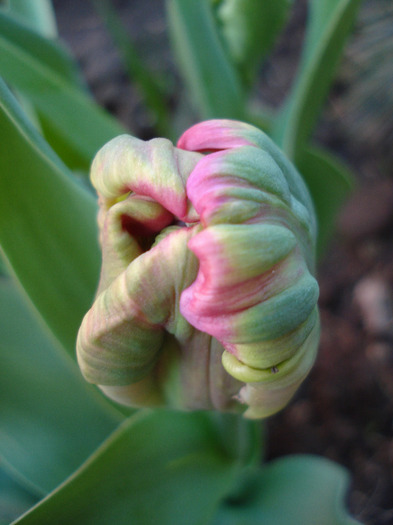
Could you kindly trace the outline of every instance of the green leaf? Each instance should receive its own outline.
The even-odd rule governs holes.
[[[44,494],[58,485],[80,465],[114,429],[123,418],[103,397],[95,388],[85,382],[75,364],[56,347],[52,339],[43,330],[10,279],[2,277],[0,281],[0,446],[1,464],[10,468],[36,496]]]
[[[85,83],[81,77],[75,63],[63,46],[53,39],[45,38],[32,29],[14,19],[9,13],[0,9],[0,34],[1,38],[20,49],[21,54],[31,55],[31,60],[36,57],[34,60],[40,63],[43,68],[51,71],[64,82],[86,89]],[[19,3],[21,8],[25,9],[25,4]],[[6,74],[2,67],[2,75]],[[28,12],[30,4],[26,7]]]
[[[8,275],[8,269],[6,264],[5,259],[3,255],[1,249],[1,245],[0,247],[0,277],[2,277]]]
[[[301,152],[298,157],[297,166],[305,181],[311,194],[317,217],[318,227],[317,251],[319,256],[322,255],[334,231],[336,217],[338,212],[354,186],[354,177],[346,165],[326,151],[320,149],[315,147],[309,147]]]
[[[92,158],[98,149],[112,138],[124,132],[124,128],[95,103],[81,86],[74,66],[59,47],[49,40],[42,37],[33,31],[0,12],[0,70],[5,80],[25,96],[34,106],[36,110],[44,120],[44,131],[55,149],[59,146],[59,152],[68,151],[70,156],[65,160],[71,168],[87,170]]]
[[[298,154],[303,148],[312,130],[326,96],[336,69],[340,59],[345,42],[351,29],[361,0],[309,0],[309,18],[306,30],[306,35],[301,59],[297,75],[291,90],[277,119],[273,137],[289,157],[296,160]]]
[[[124,423],[80,469],[46,499],[17,522],[22,525],[43,525],[81,523],[85,525],[106,525],[110,523],[118,525],[140,524],[147,525],[170,525],[177,524],[198,525],[210,522],[222,497],[228,492],[238,472],[238,464],[223,452],[218,444],[208,413],[186,413],[161,411],[140,413]]]
[[[77,183],[69,172],[23,115],[17,103],[4,84],[0,81],[0,244],[15,274],[42,317],[63,346],[73,355],[77,331],[83,316],[90,306],[95,290],[99,272],[100,258],[97,240],[96,215],[96,202],[93,196]]]
[[[257,524],[272,525],[361,525],[349,516],[344,507],[344,502],[348,485],[348,476],[346,471],[340,466],[325,459],[312,456],[301,455],[281,458],[265,465],[263,469],[255,472],[254,477],[249,479],[249,486],[244,488],[244,493],[237,499],[229,499],[221,507],[211,525],[253,525]]]
[[[245,95],[235,69],[228,58],[220,39],[209,0],[167,0],[167,6],[168,20],[175,53],[177,57],[181,72],[185,79],[192,97],[192,101],[202,118],[223,118],[244,119],[245,107]]]
[[[8,12],[13,16],[15,16],[34,29],[41,34],[50,38],[56,37],[57,32],[55,16],[51,0],[37,0],[34,2],[26,2],[26,0],[8,0]]]
[[[25,512],[36,503],[38,498],[20,485],[6,473],[4,469],[2,469],[0,463],[0,525],[8,525],[19,516]]]
[[[288,10],[293,0],[277,0],[273,2],[264,0],[219,0],[216,10],[216,14],[219,24],[219,28],[227,47],[232,60],[239,69],[247,85],[251,84],[254,78],[261,60],[271,48],[274,42],[287,18]]]
[[[110,0],[92,0],[95,7],[102,17],[105,22],[111,36],[119,51],[131,81],[135,84],[141,95],[155,123],[155,127],[159,135],[165,137],[170,137],[174,136],[171,124],[168,103],[168,91],[163,83],[159,81],[154,72],[148,69],[139,56],[136,48],[132,40]]]

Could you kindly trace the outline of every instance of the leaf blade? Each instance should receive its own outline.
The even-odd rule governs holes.
[[[89,307],[94,293],[98,277],[100,261],[95,220],[96,204],[94,197],[74,181],[73,177],[26,119],[4,83],[0,82],[0,133],[3,138],[0,145],[0,243],[13,271],[42,317],[63,346],[73,355],[76,335],[82,317]]]
[[[233,461],[217,449],[209,429],[209,416],[205,413],[190,414],[166,411],[140,413],[129,420],[103,444],[93,457],[55,492],[15,523],[23,525],[82,522],[87,525],[141,523],[145,525],[183,523],[193,525],[208,523],[218,503],[233,482],[237,469]]]
[[[232,61],[239,69],[247,86],[252,84],[260,62],[271,48],[286,19],[292,0],[278,0],[271,2],[256,0],[220,0],[216,10],[216,15],[220,24],[219,28],[227,45]]]
[[[296,77],[290,92],[276,120],[273,132],[273,138],[291,159],[295,159],[305,145],[314,125],[340,59],[344,45],[354,21],[361,0],[309,0],[309,22],[307,26],[305,41],[302,52],[302,56]]]
[[[354,186],[354,178],[348,167],[337,158],[326,151],[316,147],[307,147],[298,156],[297,166],[305,181],[311,194],[316,211],[318,226],[317,251],[319,257],[323,254],[334,231],[336,217],[341,207],[350,193]]]
[[[44,66],[53,71],[67,82],[85,88],[86,87],[80,75],[74,62],[64,48],[53,39],[45,38],[32,29],[14,19],[12,15],[17,13],[13,11],[13,6],[10,13],[0,9],[0,35],[6,40],[14,43],[14,45],[22,47],[22,37],[25,53],[35,55]],[[29,10],[35,11],[36,5],[25,5],[19,2],[18,9],[26,9],[26,18]]]
[[[244,94],[235,70],[227,57],[219,38],[209,1],[203,0],[196,2],[192,0],[168,0],[167,5],[168,20],[174,47],[180,67],[196,106],[202,118],[231,118],[240,120],[244,117],[245,107]]]
[[[244,500],[225,503],[218,512],[212,525],[252,525],[259,522],[265,525],[301,525],[318,523],[318,525],[361,525],[348,514],[344,506],[345,493],[348,487],[348,473],[341,467],[328,460],[314,456],[297,455],[284,457],[267,464],[264,468],[256,472],[250,483],[248,493],[244,495]]]
[[[66,150],[71,155],[65,160],[70,162],[70,167],[87,171],[92,158],[98,149],[112,138],[125,132],[124,128],[92,100],[76,80],[70,64],[70,71],[66,71],[66,61],[60,60],[61,67],[56,66],[59,54],[51,42],[35,33],[4,14],[0,13],[0,71],[7,82],[23,94],[34,106],[37,112],[42,115],[47,122],[48,139],[53,139],[52,145],[56,148],[59,142],[59,151]]]
[[[109,0],[93,0],[93,4],[97,11],[102,17],[111,36],[119,52],[130,80],[134,82],[142,97],[148,110],[155,121],[155,127],[159,135],[165,137],[170,138],[175,135],[172,129],[168,103],[169,94],[168,91],[155,75],[154,71],[150,70],[139,57],[138,52],[120,17],[112,4]]]
[[[37,497],[20,485],[17,481],[10,477],[8,473],[0,466],[0,525],[7,525],[14,520],[37,502]]]
[[[12,281],[3,277],[0,281],[0,317],[2,321],[0,329],[0,368],[1,372],[0,389],[0,454],[3,466],[9,466],[32,492],[41,496],[55,487],[67,476],[71,474],[120,422],[123,418],[95,389],[84,381],[75,364],[55,346],[49,335],[45,334]]]

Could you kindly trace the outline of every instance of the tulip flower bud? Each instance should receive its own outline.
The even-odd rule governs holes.
[[[98,385],[112,399],[131,406],[170,406],[181,409],[211,409],[242,412],[249,418],[265,417],[285,407],[309,371],[315,359],[319,339],[318,286],[313,276],[316,229],[315,217],[310,197],[300,176],[283,154],[265,134],[253,126],[230,120],[212,120],[195,125],[183,134],[176,148],[166,139],[156,139],[146,142],[127,136],[115,138],[99,151],[92,165],[91,180],[99,196],[99,228],[103,259],[100,281],[95,301],[83,321],[78,335],[77,348],[78,361],[85,379]]]

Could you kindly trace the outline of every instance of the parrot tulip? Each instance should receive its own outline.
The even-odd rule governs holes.
[[[113,139],[98,152],[91,169],[91,181],[99,196],[98,221],[102,251],[102,270],[95,301],[83,320],[78,336],[77,355],[81,370],[87,380],[98,385],[112,399],[131,406],[167,406],[187,410],[213,410],[239,412],[250,418],[268,417],[286,405],[310,370],[315,359],[319,340],[318,285],[314,277],[315,263],[316,222],[311,199],[299,173],[281,151],[261,130],[244,123],[227,120],[211,120],[195,125],[183,134],[175,147],[165,138],[145,142],[126,135]]]

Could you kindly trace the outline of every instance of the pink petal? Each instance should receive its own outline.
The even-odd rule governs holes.
[[[178,140],[177,147],[185,150],[202,152],[207,151],[213,151],[232,148],[247,145],[255,145],[253,141],[246,135],[253,131],[258,132],[258,130],[252,126],[241,122],[223,119],[215,119],[198,123],[187,130]]]

